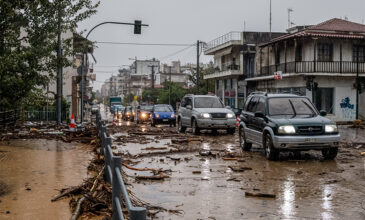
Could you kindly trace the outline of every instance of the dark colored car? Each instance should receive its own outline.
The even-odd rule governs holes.
[[[140,123],[142,123],[150,120],[150,116],[153,108],[153,105],[141,105],[137,107],[137,124]]]
[[[275,160],[278,158],[280,151],[290,151],[297,152],[309,150],[321,150],[322,154],[325,159],[334,159],[337,155],[340,136],[338,129],[335,123],[326,117],[326,111],[318,111],[307,97],[287,94],[277,94],[255,93],[248,97],[240,117],[240,123],[239,134],[240,146],[245,150],[249,150],[253,143],[262,146],[265,150],[266,157],[270,160]]]
[[[176,115],[175,115],[173,107],[170,105],[164,104],[160,104],[158,105],[154,105],[151,114],[151,126],[155,126],[157,124],[170,124],[170,128],[172,126],[176,126]]]
[[[134,120],[135,113],[133,112],[133,108],[131,106],[127,106],[124,110],[122,118],[127,121],[128,120],[133,122]]]

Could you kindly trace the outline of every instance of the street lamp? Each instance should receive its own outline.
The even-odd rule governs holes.
[[[102,25],[108,24],[127,25],[133,25],[134,27],[134,34],[141,34],[141,27],[144,26],[150,26],[146,24],[142,24],[142,22],[136,19],[134,23],[118,22],[111,22],[113,21],[103,22],[98,24],[93,27],[87,34],[85,38],[87,41],[87,39],[93,30]],[[82,60],[81,69],[81,123],[83,122],[84,118],[84,92],[85,82],[83,70],[85,57],[85,51],[83,50]]]

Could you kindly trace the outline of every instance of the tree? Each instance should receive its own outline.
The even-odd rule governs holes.
[[[77,27],[77,23],[95,14],[99,3],[93,4],[91,0],[70,0],[66,1],[60,0],[49,1],[39,0],[27,1],[29,0],[2,0],[0,3],[0,100],[0,108],[14,108],[24,102],[27,98],[31,98],[32,91],[45,86],[53,77],[58,64],[65,67],[73,64],[66,58],[73,55],[72,39],[64,40],[62,45],[64,57],[58,60],[56,54],[57,42],[58,24],[61,23],[60,31],[73,30]]]
[[[180,102],[184,95],[188,93],[188,90],[187,90],[183,88],[178,84],[173,82],[165,82],[164,85],[164,90],[160,92],[159,97],[158,103],[163,104],[168,104],[169,102],[169,87],[171,84],[171,105],[174,107],[176,107],[176,103],[179,102]]]
[[[197,83],[197,78],[196,67],[195,69],[191,69],[192,74],[191,75],[189,78],[190,80],[194,85],[195,86],[189,89],[189,93],[196,94],[197,94],[197,88],[199,85],[200,90],[200,94],[206,94],[210,92],[213,92],[213,94],[215,90],[214,85],[214,81],[212,80],[206,80],[202,77],[204,77],[204,75],[211,74],[217,71],[217,68],[214,67],[212,62],[211,61],[208,65],[208,69],[207,67],[206,69],[200,68],[200,72],[199,76],[200,82],[198,86]]]

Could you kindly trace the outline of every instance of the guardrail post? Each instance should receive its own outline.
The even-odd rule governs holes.
[[[146,208],[142,207],[132,207],[129,211],[129,219],[132,220],[146,220]]]
[[[121,172],[121,157],[113,156],[112,159],[112,176],[113,174],[112,183],[112,219],[115,220],[119,220],[117,213],[117,209],[120,208],[121,210],[121,207],[117,207],[115,203],[115,199],[117,198],[120,202],[120,204],[122,200],[121,197],[121,189],[119,184],[118,181],[116,173],[117,171]],[[120,169],[115,169],[118,168]]]
[[[110,156],[110,152],[109,154],[108,149],[112,150],[111,149],[111,144],[112,146],[111,138],[109,137],[108,136],[105,140],[104,156],[105,160],[105,171],[104,171],[106,178],[107,182],[111,183],[112,178],[109,174],[108,170],[108,166],[111,170],[112,166],[112,161],[111,163],[112,158],[108,157]],[[108,144],[110,147],[110,148],[108,148]]]

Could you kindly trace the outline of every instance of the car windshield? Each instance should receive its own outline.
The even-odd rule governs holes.
[[[315,108],[312,104],[307,98],[296,97],[294,98],[273,98],[269,99],[268,104],[269,102],[269,115],[273,116],[278,115],[290,115],[294,116],[299,115],[317,115],[317,112]]]
[[[152,110],[153,106],[140,106],[140,108],[141,110],[150,111]]]
[[[127,106],[126,109],[126,111],[131,111],[132,110],[131,106]]]
[[[173,112],[173,110],[171,106],[155,106],[155,107],[154,111],[157,112]]]
[[[194,101],[194,107],[197,108],[224,108],[224,106],[222,102],[216,97],[196,97]]]

